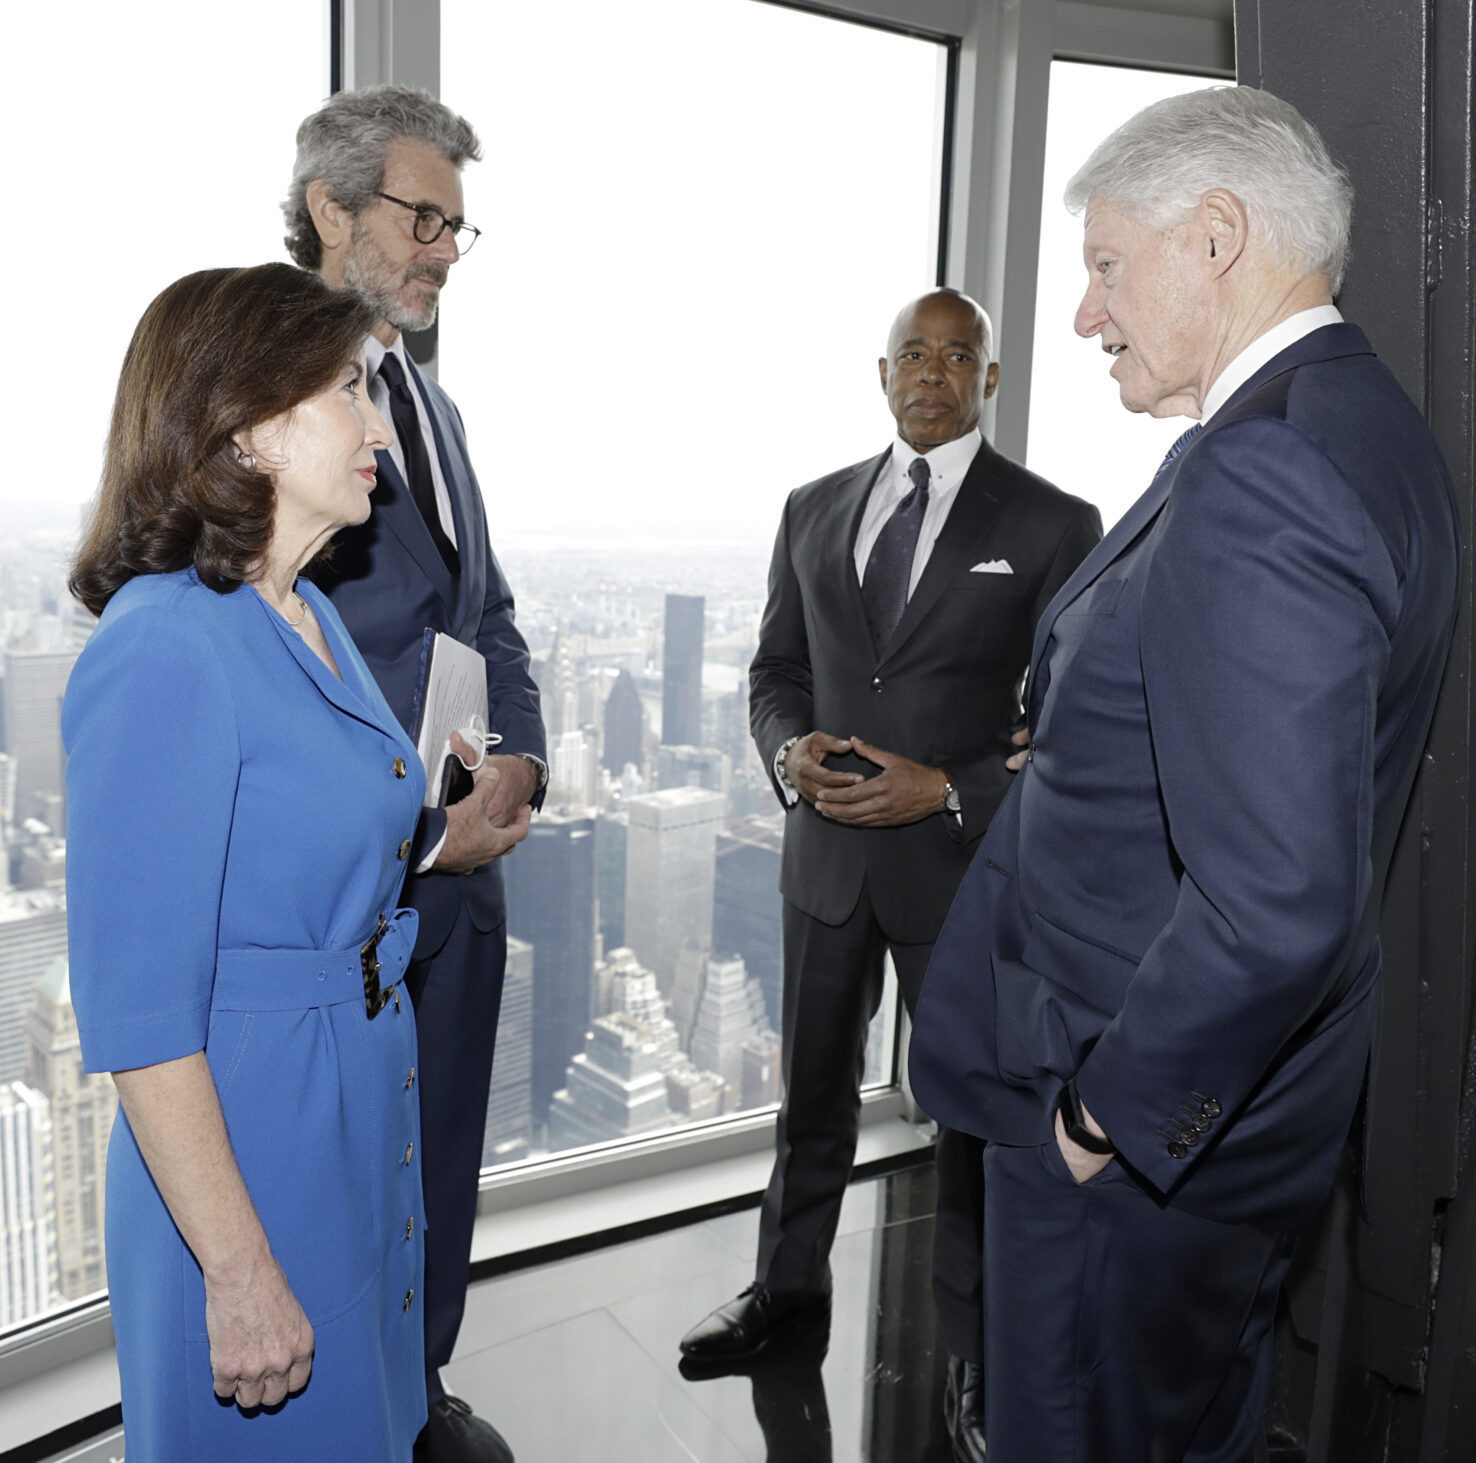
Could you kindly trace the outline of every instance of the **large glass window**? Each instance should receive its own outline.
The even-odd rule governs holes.
[[[780,999],[778,866],[784,818],[748,735],[746,677],[764,601],[768,556],[786,493],[809,479],[882,450],[894,433],[875,368],[894,311],[935,281],[945,55],[938,45],[747,0],[568,0],[554,45],[539,7],[442,0],[442,97],[479,127],[488,157],[465,174],[467,216],[486,232],[478,250],[452,272],[440,322],[440,376],[464,412],[498,553],[512,580],[540,682],[550,742],[551,789],[529,838],[508,861],[510,955],[484,1152],[489,1165],[766,1106],[778,1098]],[[868,1078],[892,1080],[887,1004],[873,1029]]]
[[[1086,284],[1081,219],[1068,213],[1061,200],[1066,184],[1098,143],[1141,108],[1169,96],[1225,82],[1181,74],[1057,60],[1051,66],[1027,459],[1029,467],[1066,490],[1097,504],[1109,528],[1148,486],[1166,450],[1190,423],[1181,417],[1158,420],[1125,411],[1097,339],[1083,340],[1073,332],[1072,321]]]
[[[247,24],[240,11],[179,0],[151,0],[147,8],[91,5],[82,18],[71,7],[8,6],[0,20],[0,49],[9,59],[5,101],[11,217],[6,230],[13,326],[5,365],[10,469],[0,480],[0,1001],[0,1334],[103,1288],[104,1160],[115,1100],[110,1079],[82,1074],[66,966],[64,759],[59,734],[60,697],[91,622],[69,599],[64,582],[82,508],[96,485],[115,381],[135,322],[157,290],[188,270],[282,258],[280,202],[289,180],[296,126],[328,89],[324,8],[294,0],[255,0]]]

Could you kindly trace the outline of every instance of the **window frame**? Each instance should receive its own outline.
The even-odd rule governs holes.
[[[999,352],[1010,364],[981,424],[1002,452],[1023,460],[1028,417],[1037,258],[1036,243],[1050,63],[1057,58],[1235,78],[1231,0],[1145,0],[1143,10],[1106,0],[1057,0],[1051,5],[1022,5],[1012,0],[753,0],[933,41],[946,47],[948,72],[942,132],[938,280],[980,298],[994,317]],[[81,1438],[117,1422],[116,1375],[99,1354],[113,1343],[108,1301],[103,1297],[59,1309],[0,1338],[0,1413],[28,1433],[13,1440],[22,1446],[40,1436]],[[772,1107],[608,1148],[603,1147],[483,1175],[479,1213],[500,1212],[554,1198],[573,1202],[598,1188],[767,1149],[772,1141]],[[440,0],[397,5],[391,0],[324,0],[324,27],[329,40],[328,90],[394,80],[440,92]],[[898,1010],[893,1085],[869,1091],[863,1099],[863,1126],[922,1120],[905,1082],[906,1016]],[[49,1382],[43,1402],[33,1383]]]

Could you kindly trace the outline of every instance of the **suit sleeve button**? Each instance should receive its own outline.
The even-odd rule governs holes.
[[[1222,1106],[1219,1101],[1212,1098],[1204,1101],[1202,1105],[1202,1111],[1206,1117],[1212,1120],[1219,1118],[1223,1111]]]
[[[405,1165],[409,1165],[412,1159],[414,1146],[412,1141],[406,1148],[403,1161]]]
[[[405,1238],[407,1241],[412,1238],[414,1225],[414,1220],[412,1215],[407,1221],[405,1233]]]
[[[413,1065],[410,1069],[405,1082],[405,1090],[409,1090],[413,1084],[415,1076],[415,1068]]]
[[[393,770],[394,776],[398,779],[404,779],[407,774],[407,769],[405,760],[401,757],[395,757],[393,764]]]
[[[405,1296],[402,1309],[408,1313],[414,1298],[414,1288],[408,1290]]]
[[[401,842],[398,849],[398,859],[403,862],[408,858],[411,846],[410,840],[406,839]]]
[[[1167,1145],[1167,1151],[1171,1157],[1177,1160],[1181,1160],[1187,1156],[1188,1150],[1187,1146],[1181,1141],[1176,1140],[1171,1142]]]

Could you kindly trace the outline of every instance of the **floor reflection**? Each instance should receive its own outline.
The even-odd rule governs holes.
[[[832,1257],[834,1299],[831,1317],[794,1329],[752,1360],[727,1372],[680,1365],[676,1342],[692,1323],[751,1280],[758,1216],[751,1210],[473,1286],[457,1356],[446,1380],[506,1434],[522,1463],[626,1463],[948,1463],[951,1455],[941,1416],[947,1356],[936,1330],[929,1285],[933,1192],[931,1168],[919,1168],[851,1186]]]

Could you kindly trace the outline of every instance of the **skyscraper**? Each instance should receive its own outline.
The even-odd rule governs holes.
[[[643,765],[645,753],[645,712],[635,679],[628,670],[621,668],[604,706],[603,716],[604,736],[601,764],[617,779],[627,764],[632,764],[639,770]]]
[[[21,1082],[0,1083],[0,1327],[14,1326],[46,1311],[52,1303],[55,1262],[51,1220],[52,1199],[50,1111],[46,1096]]]
[[[704,747],[665,743],[658,750],[657,765],[657,786],[662,789],[685,786],[698,786],[722,794],[725,810],[729,800],[731,773],[731,758],[715,747]]]
[[[599,934],[604,949],[607,953],[625,945],[625,928],[626,868],[628,833],[628,814],[621,809],[602,812],[596,817],[596,834],[597,892],[599,912]]]
[[[552,1097],[549,1122],[549,1143],[552,1151],[656,1131],[672,1125],[666,1077],[660,1067],[658,1043],[650,1029],[638,1019],[621,1011],[595,1019],[583,1048],[568,1065],[566,1086]]]
[[[665,601],[665,625],[663,658],[662,743],[695,746],[702,743],[702,679],[705,597],[668,594]]]
[[[0,1082],[21,1078],[26,1074],[28,1055],[25,1022],[31,1007],[33,989],[47,967],[67,952],[65,891],[58,889],[0,891]]]
[[[757,981],[750,979],[742,958],[714,956],[707,961],[706,976],[692,1031],[689,1050],[694,1066],[719,1074],[737,1095],[742,1090],[745,1044],[770,1029],[762,991]]]
[[[686,940],[710,946],[713,914],[714,846],[724,815],[722,796],[700,788],[680,787],[633,797],[628,802],[629,831],[627,848],[625,941],[642,963],[656,973],[663,994],[669,995],[673,987],[678,953]]]
[[[67,960],[54,959],[35,986],[27,1030],[29,1057],[26,1084],[46,1094],[51,1106],[57,1286],[60,1295],[73,1300],[105,1288],[104,1247],[106,1153],[118,1099],[110,1076],[83,1071],[78,1030],[71,1001]]]
[[[774,1030],[765,1030],[743,1043],[741,1097],[742,1109],[749,1110],[779,1102],[782,1096],[781,1039]]]
[[[595,954],[595,842],[593,817],[543,812],[533,822],[528,836],[505,863],[509,934],[533,945],[531,1098],[533,1123],[545,1123],[552,1094],[562,1083],[571,1056],[582,1048],[592,1009],[592,989]]]
[[[553,642],[539,677],[541,711],[550,743],[561,734],[578,728],[578,683],[575,663],[564,625],[556,626]]]
[[[739,820],[718,835],[716,842],[713,929],[713,948],[741,955],[751,976],[759,981],[764,992],[770,1023],[777,1029],[782,1015],[782,973],[780,953],[781,898],[778,886],[785,814],[777,813]]]
[[[526,1155],[532,1139],[532,1104],[531,1100],[534,948],[525,941],[509,935],[504,983],[485,1126],[482,1162],[484,1167],[516,1161]]]
[[[17,821],[38,815],[43,805],[37,799],[46,795],[65,796],[65,757],[60,734],[60,716],[63,694],[78,652],[71,650],[11,651],[6,654],[3,687],[6,751],[17,760],[14,814]]]

